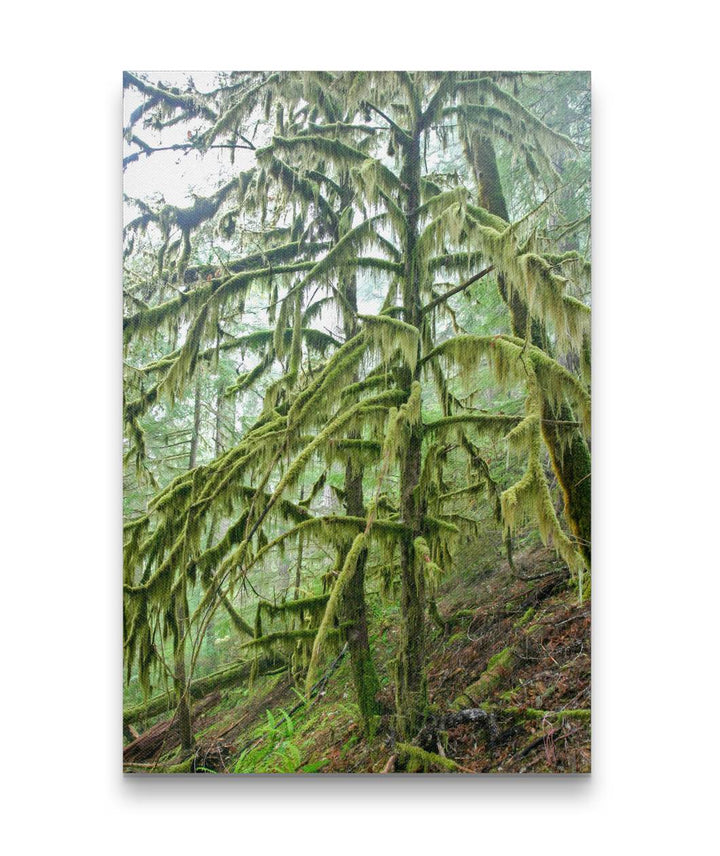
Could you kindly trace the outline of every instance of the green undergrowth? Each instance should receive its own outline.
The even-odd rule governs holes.
[[[466,565],[458,565],[438,589],[437,606],[441,617],[454,620],[445,631],[428,617],[428,683],[430,712],[437,716],[479,705],[494,715],[503,742],[495,746],[484,731],[471,723],[442,734],[440,755],[437,745],[418,747],[410,740],[396,747],[393,738],[393,666],[399,630],[398,602],[385,600],[379,592],[368,592],[368,615],[373,655],[379,677],[381,715],[366,729],[355,700],[350,657],[346,654],[314,699],[306,700],[303,675],[293,680],[287,672],[257,677],[249,683],[224,690],[221,702],[209,713],[207,725],[196,736],[199,758],[206,747],[222,742],[226,754],[222,768],[204,771],[235,774],[278,773],[382,772],[390,763],[392,772],[519,772],[528,769],[550,772],[583,772],[589,770],[589,603],[579,604],[577,592],[552,551],[535,546],[517,552],[516,575],[499,556],[494,567],[470,559]],[[318,678],[324,677],[335,655],[318,663]],[[546,736],[558,742],[556,750],[543,749]],[[183,760],[169,752],[164,762],[176,766]]]

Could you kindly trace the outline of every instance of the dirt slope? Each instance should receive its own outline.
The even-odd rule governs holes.
[[[128,764],[125,770],[139,772],[362,772],[585,773],[590,771],[590,601],[581,602],[562,565],[551,550],[538,548],[517,558],[514,574],[504,562],[494,571],[458,573],[440,589],[429,638],[428,694],[431,714],[425,729],[408,745],[396,742],[392,726],[393,698],[389,664],[395,648],[397,612],[390,606],[376,605],[374,647],[383,686],[380,697],[386,711],[372,740],[365,738],[354,703],[349,664],[343,659],[311,704],[302,705],[287,673],[257,679],[252,687],[222,693],[213,708],[199,703],[197,750],[192,759],[179,759],[171,727],[150,758],[145,750],[142,766]]]

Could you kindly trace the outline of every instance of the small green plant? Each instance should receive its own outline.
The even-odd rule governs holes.
[[[304,765],[300,768],[300,772],[305,773],[315,773],[320,771],[323,767],[327,765],[329,759],[325,758],[317,762],[314,762]]]
[[[235,774],[250,773],[291,773],[297,771],[301,761],[301,752],[293,740],[295,727],[292,719],[284,709],[279,709],[279,717],[274,716],[270,710],[266,710],[267,722],[256,732],[256,738],[251,746],[247,747],[240,753],[233,770]]]

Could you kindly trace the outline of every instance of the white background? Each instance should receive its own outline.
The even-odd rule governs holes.
[[[12,5],[4,14],[1,164],[2,168],[1,363],[2,639],[3,842],[10,853],[356,853],[704,853],[716,848],[717,700],[716,618],[718,501],[717,336],[718,323],[716,34],[707,4],[541,2],[409,4],[393,3],[128,3],[111,7],[73,2]],[[593,775],[585,778],[497,777],[123,778],[121,774],[120,379],[121,70],[267,67],[591,69],[593,74],[594,172],[594,470]]]

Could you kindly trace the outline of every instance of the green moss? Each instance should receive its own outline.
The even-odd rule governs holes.
[[[469,705],[475,706],[489,697],[491,693],[501,685],[508,671],[514,667],[516,656],[514,647],[507,647],[491,657],[485,670],[478,680],[468,686],[461,695],[456,698],[451,706],[452,710],[458,710]]]
[[[337,612],[339,598],[350,579],[355,574],[360,554],[364,550],[367,537],[367,528],[366,531],[357,535],[346,557],[341,571],[332,590],[319,628],[315,637],[310,661],[306,678],[306,692],[308,696],[316,678],[323,645],[331,630],[331,626]]]
[[[496,671],[494,670],[509,668],[514,661],[514,649],[510,647],[507,647],[491,657],[488,663],[486,671]]]
[[[505,712],[514,716],[519,719],[561,720],[568,719],[587,721],[591,720],[591,709],[575,709],[555,711],[541,710],[530,708],[510,707],[505,709]]]
[[[535,614],[535,610],[533,607],[529,607],[520,619],[515,623],[515,627],[518,628],[524,627],[533,617]]]
[[[193,767],[195,759],[195,755],[193,754],[188,758],[177,764],[166,767],[162,772],[169,774],[177,774],[190,773],[194,772]]]
[[[459,772],[460,768],[457,763],[448,758],[443,757],[439,755],[405,743],[397,743],[396,748],[398,758],[405,766],[406,770],[411,773],[422,772]]]

